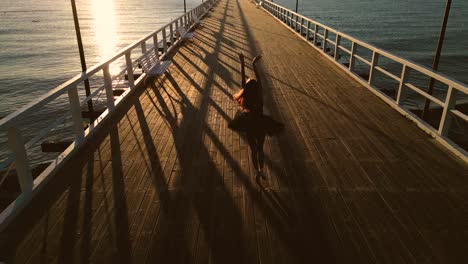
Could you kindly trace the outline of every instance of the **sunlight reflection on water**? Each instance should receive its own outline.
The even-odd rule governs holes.
[[[118,31],[119,24],[116,17],[114,4],[113,0],[94,0],[92,3],[92,14],[94,21],[94,26],[95,38],[98,51],[98,56],[100,61],[103,61],[112,56],[116,52],[118,48],[119,38],[117,33]],[[118,65],[114,63],[110,65],[111,74],[117,74],[120,70]]]

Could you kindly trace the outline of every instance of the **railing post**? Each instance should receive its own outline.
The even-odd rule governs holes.
[[[141,41],[141,46],[142,54],[145,54],[147,52],[146,43],[144,40],[142,43]]]
[[[174,43],[173,44],[174,40],[174,36],[173,23],[170,23],[169,29],[170,31],[170,36],[169,38],[171,47]]]
[[[81,110],[79,98],[78,91],[77,87],[73,87],[68,90],[68,94],[70,106],[70,110],[73,122],[73,125],[75,133],[76,139],[76,143],[75,147],[80,144],[84,141],[84,135],[83,120],[81,114]]]
[[[403,97],[403,90],[405,85],[406,79],[408,75],[410,68],[409,68],[405,65],[403,65],[402,72],[401,74],[399,86],[397,94],[396,102],[399,106],[401,102],[401,100]]]
[[[350,57],[349,66],[349,70],[352,71],[354,70],[355,59],[354,56],[356,52],[357,48],[357,42],[356,44],[353,40],[352,44]]]
[[[439,134],[442,136],[447,136],[448,134],[452,118],[450,111],[454,109],[455,107],[457,90],[455,89],[451,86],[449,86],[445,103],[441,119],[439,126]]]
[[[301,16],[300,30],[300,32],[299,32],[302,37],[303,29],[303,24],[304,20]]]
[[[294,28],[297,33],[297,31],[299,22],[299,18],[297,14],[295,14],[295,24]]]
[[[7,134],[8,136],[8,141],[10,149],[15,157],[15,165],[18,179],[22,193],[26,193],[32,191],[33,181],[31,172],[28,158],[23,139],[21,133],[18,128],[14,127],[10,127]]]
[[[372,59],[371,64],[370,70],[369,73],[369,78],[368,82],[371,86],[373,81],[375,73],[375,68],[378,63],[379,55],[380,54],[375,51],[373,51]]]
[[[336,34],[335,46],[334,57],[335,61],[338,61],[339,59],[339,50],[341,49],[339,49],[341,38],[341,37],[337,32]]]
[[[156,54],[158,58],[159,56],[159,46],[157,33],[153,35],[153,41],[155,50],[155,54]]]
[[[326,27],[324,30],[323,42],[323,46],[322,46],[324,53],[327,53],[327,42],[328,34],[328,30]]]
[[[316,23],[314,26],[314,37],[313,42],[316,47],[317,44],[317,38],[318,26]]]
[[[162,32],[163,48],[165,54],[167,51],[167,43],[166,32],[166,28],[163,28]]]
[[[311,21],[307,20],[307,25],[306,29],[307,27],[306,32],[306,36],[305,36],[307,41],[309,41],[310,31],[310,22]]]
[[[113,107],[115,106],[113,94],[112,85],[112,81],[109,68],[109,64],[105,64],[103,68],[104,80],[104,85],[106,93],[107,103],[108,110],[110,111],[115,108]]]
[[[130,50],[125,53],[126,65],[127,72],[128,78],[128,84],[130,88],[134,88],[134,79],[133,64],[131,58],[131,52]],[[156,43],[155,46],[155,54],[158,54],[157,45]]]

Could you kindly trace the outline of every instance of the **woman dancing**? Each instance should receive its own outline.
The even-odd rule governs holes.
[[[245,132],[251,151],[251,156],[253,164],[258,176],[265,178],[263,168],[264,170],[264,154],[263,147],[266,134],[270,135],[278,133],[282,131],[284,126],[280,123],[263,114],[263,97],[261,80],[258,69],[256,66],[257,62],[261,59],[261,55],[256,56],[252,61],[252,65],[256,78],[257,79],[248,78],[246,82],[244,60],[244,55],[240,52],[239,54],[241,65],[241,90],[233,96],[234,101],[240,105],[240,109],[234,118],[229,124],[229,128],[241,132]]]

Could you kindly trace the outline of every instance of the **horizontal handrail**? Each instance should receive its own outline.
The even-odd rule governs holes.
[[[348,49],[342,46],[339,46],[339,49],[346,52],[346,53],[351,54],[351,51]]]
[[[354,57],[361,61],[362,62],[370,66],[371,64],[371,62],[364,58],[360,56],[355,54]]]
[[[401,79],[401,78],[393,74],[381,67],[380,66],[376,66],[375,69],[376,69],[382,73],[388,76],[397,81],[400,81]]]
[[[421,89],[410,83],[405,83],[405,86],[409,88],[415,92],[426,98],[439,105],[440,106],[445,107],[445,103],[441,101],[433,96],[430,95],[426,93]]]
[[[468,115],[467,115],[463,113],[458,110],[451,110],[451,113],[458,117],[459,118],[465,121],[466,122],[468,122]]]

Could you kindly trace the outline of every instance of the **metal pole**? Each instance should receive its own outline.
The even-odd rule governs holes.
[[[296,0],[296,13],[298,13],[298,0]]]
[[[438,68],[441,52],[443,45],[445,34],[447,24],[451,5],[452,0],[447,0],[442,25],[440,32],[437,48],[432,67],[433,70],[438,70]],[[430,100],[426,98],[424,108],[421,117],[424,118],[424,117],[428,111],[430,104]],[[431,78],[427,92],[428,94],[432,95],[435,79]]]
[[[75,0],[71,0],[74,22],[77,39],[80,57],[81,64],[82,68],[82,72],[85,73],[87,70],[84,52],[81,36],[80,29]],[[86,94],[87,98],[91,94],[90,89],[89,80],[85,78],[84,82]],[[90,118],[92,121],[93,119],[92,113],[93,111],[94,113],[92,100],[87,101]]]
[[[186,13],[186,0],[184,0],[184,13]]]

